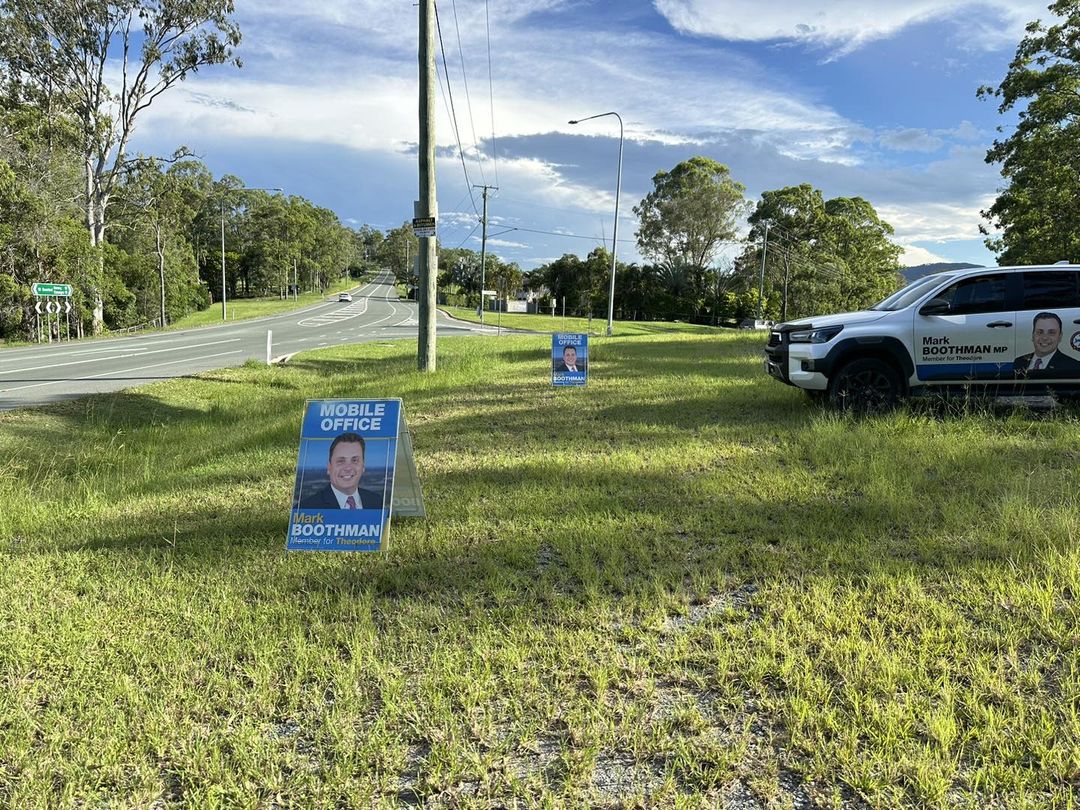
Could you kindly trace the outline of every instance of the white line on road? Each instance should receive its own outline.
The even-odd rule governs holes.
[[[99,357],[61,363],[17,369],[1,370],[0,374],[14,374],[88,363],[122,359],[135,356],[142,357],[158,353],[174,351],[187,348],[198,348],[232,342],[239,342],[242,338],[232,338],[218,341],[194,343],[183,346],[176,346],[149,351],[134,352],[116,355],[109,357]]]
[[[98,374],[63,380],[51,380],[12,388],[0,389],[0,393],[4,393],[49,385],[90,380],[113,375],[125,375],[135,372],[195,360],[204,360],[236,354],[242,354],[241,350],[232,351],[181,360],[172,360],[160,363],[123,370],[105,372]]]

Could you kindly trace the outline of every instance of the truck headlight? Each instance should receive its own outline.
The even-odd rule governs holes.
[[[828,342],[838,335],[843,329],[843,325],[836,325],[827,327],[802,329],[790,332],[788,336],[789,342],[796,343],[812,343],[819,344]]]

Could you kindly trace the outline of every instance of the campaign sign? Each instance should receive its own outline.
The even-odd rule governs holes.
[[[400,398],[385,400],[309,400],[305,406],[287,545],[289,551],[379,551],[385,546],[391,518],[395,465],[402,406]]]
[[[588,334],[556,333],[552,335],[552,386],[585,386],[587,381],[587,364]]]

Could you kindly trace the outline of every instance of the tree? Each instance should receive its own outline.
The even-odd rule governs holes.
[[[404,222],[400,227],[389,230],[377,249],[380,262],[394,273],[398,282],[414,287],[418,285],[419,281],[416,268],[416,259],[419,249],[419,239],[413,234],[411,222]]]
[[[1048,7],[1061,20],[1048,27],[1037,20],[1029,23],[1005,76],[998,87],[982,86],[976,93],[981,98],[998,98],[1001,115],[1018,109],[1018,124],[1008,137],[996,140],[986,154],[987,163],[1001,163],[1001,172],[1006,184],[991,207],[982,212],[990,227],[1000,232],[1000,236],[989,236],[987,226],[982,228],[988,248],[998,254],[999,263],[1006,265],[1044,263],[1076,258],[1080,250],[1080,213],[1074,201],[1080,196],[1080,0],[1059,0]]]
[[[752,294],[756,311],[762,261],[761,251],[768,228],[768,246],[765,252],[765,300],[762,308],[768,315],[784,319],[861,308],[897,289],[900,247],[890,240],[894,228],[879,218],[871,203],[860,197],[825,199],[821,191],[807,184],[766,191],[748,220],[751,225],[748,246],[736,263],[735,277],[741,280],[741,289],[721,293],[722,306],[730,316],[745,308],[746,294]]]
[[[84,214],[91,245],[96,247],[104,243],[107,208],[123,174],[135,161],[126,154],[137,116],[161,94],[203,66],[227,62],[240,41],[240,30],[229,16],[234,9],[232,0],[0,0],[0,67],[9,83],[26,99],[58,116],[68,116],[78,125],[85,177]],[[93,312],[93,328],[96,333],[103,325],[102,297],[98,289]]]
[[[746,187],[730,178],[729,168],[706,157],[697,156],[680,163],[669,172],[659,171],[653,178],[654,189],[633,209],[639,218],[638,247],[642,254],[656,262],[660,270],[671,277],[689,280],[689,295],[682,296],[684,305],[696,311],[702,305],[706,289],[706,270],[714,261],[722,244],[736,237],[736,223],[748,207],[742,196]]]

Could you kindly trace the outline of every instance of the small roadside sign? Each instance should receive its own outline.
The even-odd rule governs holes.
[[[32,290],[33,295],[39,296],[71,297],[73,290],[72,286],[68,284],[46,283],[33,283]]]
[[[552,337],[552,386],[585,386],[587,382],[588,350],[588,335],[581,333],[554,333]]]
[[[428,238],[436,236],[436,217],[414,217],[412,221],[412,226],[414,234],[419,238]]]
[[[425,516],[423,500],[401,399],[376,400],[309,400],[305,406],[287,543],[289,551],[377,552],[385,550],[392,516]]]
[[[482,295],[486,297],[497,297],[497,292],[494,290],[482,290]]]

